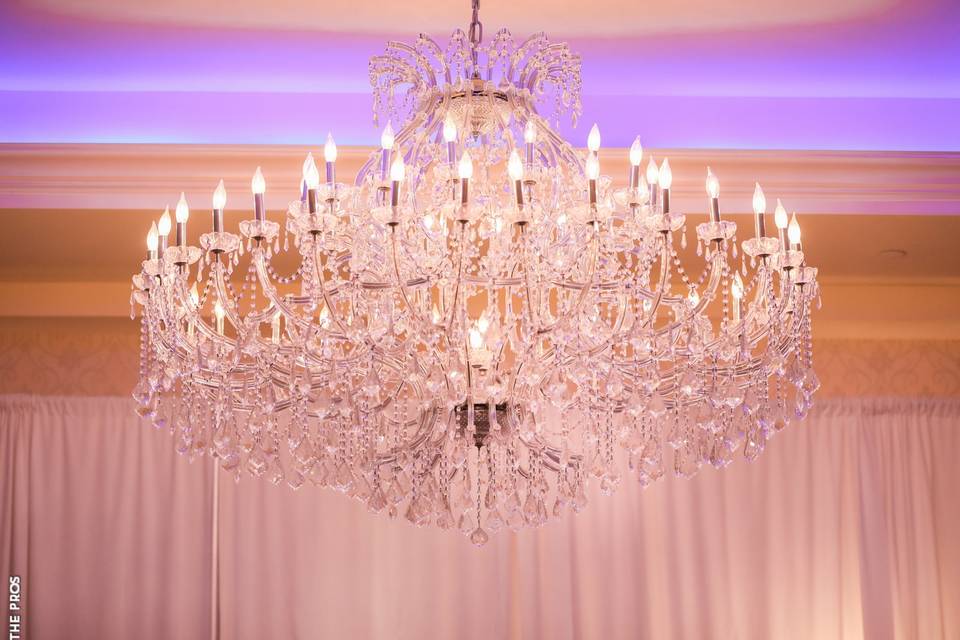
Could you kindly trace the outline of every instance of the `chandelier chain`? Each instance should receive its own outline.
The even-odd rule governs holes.
[[[479,19],[479,0],[472,0],[472,18],[469,27],[469,39],[473,49],[475,50],[482,43],[483,35],[483,26]]]

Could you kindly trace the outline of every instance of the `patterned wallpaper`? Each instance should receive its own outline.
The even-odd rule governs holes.
[[[138,323],[124,318],[5,318],[0,321],[0,394],[20,393],[44,395],[127,395],[135,384],[138,349]],[[815,359],[822,384],[821,397],[870,396],[960,396],[960,341],[848,341],[822,340],[815,344]]]

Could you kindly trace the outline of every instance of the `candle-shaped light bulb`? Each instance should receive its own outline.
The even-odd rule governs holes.
[[[672,185],[672,171],[670,167],[668,159],[664,159],[659,169],[658,179],[661,190],[661,202],[662,210],[665,214],[670,212],[671,196],[670,190]]]
[[[764,214],[766,209],[766,200],[764,192],[758,182],[755,185],[755,189],[752,200],[753,210],[756,215],[760,216]]]
[[[705,184],[706,191],[710,200],[710,218],[712,222],[716,223],[720,222],[719,203],[719,192],[720,188],[718,179],[709,166],[707,168],[707,176]]]
[[[324,147],[324,158],[326,163],[332,163],[336,161],[338,153],[336,144],[331,133],[328,133]]]
[[[395,143],[395,135],[391,124],[389,121],[381,133],[380,141],[381,145],[380,180],[385,182],[388,178],[390,163],[390,159],[393,147]]]
[[[534,144],[537,139],[537,132],[535,123],[532,119],[528,119],[525,126],[524,135],[524,142],[527,144]]]
[[[485,310],[481,315],[477,322],[477,327],[481,334],[486,334],[490,324],[489,316],[488,318],[487,314]]]
[[[225,208],[227,194],[223,180],[221,178],[213,194],[213,209],[221,211]]]
[[[778,197],[775,212],[775,223],[778,229],[783,230],[787,228],[788,224],[788,215],[785,208]]]
[[[402,155],[398,153],[390,168],[391,192],[391,207],[396,208],[399,204],[399,193],[400,185],[403,181],[405,177],[405,168]]]
[[[186,226],[189,216],[189,208],[183,192],[182,192],[175,210],[176,221],[177,223],[176,234],[177,246],[184,246],[186,241]]]
[[[669,164],[669,160],[665,158],[659,169],[659,184],[662,189],[670,189],[672,185],[672,171]],[[649,181],[649,175],[648,177],[648,183]]]
[[[766,199],[762,189],[757,181],[755,185],[755,190],[753,196],[752,203],[755,216],[755,236],[759,238],[766,236],[765,222],[764,217],[766,206]]]
[[[466,180],[472,179],[473,171],[473,164],[468,151],[464,151],[459,162],[458,169],[458,174],[461,179]]]
[[[646,170],[646,179],[649,186],[657,185],[659,180],[659,169],[652,155],[648,160],[648,164]]]
[[[183,192],[182,192],[175,210],[176,220],[179,225],[187,222],[189,217],[189,208]]]
[[[598,152],[601,144],[601,138],[598,125],[594,124],[589,132],[587,140],[587,146],[589,150],[595,154]]]
[[[630,147],[629,154],[630,165],[629,180],[630,189],[637,190],[640,186],[640,164],[642,160],[643,151],[639,136],[637,136]]]
[[[326,183],[331,186],[335,183],[335,164],[337,157],[337,148],[332,136],[329,132],[324,147],[324,154],[326,173]]]
[[[159,223],[156,225],[159,235],[165,237],[169,235],[172,227],[171,218],[168,206],[164,211],[159,220]]]
[[[778,233],[779,244],[781,253],[785,252],[787,250],[786,241],[786,229],[788,225],[788,218],[787,213],[779,198],[778,197],[774,214],[774,218]]]
[[[160,217],[160,221],[157,225],[157,231],[160,235],[160,246],[157,250],[157,258],[163,258],[163,252],[167,250],[167,245],[170,234],[170,227],[173,226],[170,222],[170,207],[166,207]]]
[[[592,155],[587,158],[586,162],[585,171],[588,179],[595,182],[599,177],[600,166],[598,158]]]
[[[392,150],[395,140],[395,133],[389,120],[382,132],[380,140],[382,150]]]
[[[317,190],[319,187],[320,178],[318,169],[312,153],[309,153],[303,164],[303,181],[307,190],[308,211],[312,214],[317,213]]]
[[[630,147],[629,154],[630,163],[634,167],[638,167],[641,163],[643,152],[640,137],[637,136]]]
[[[159,243],[159,234],[156,222],[153,221],[146,237],[146,243],[148,251],[151,255],[152,258],[155,258]]]
[[[252,179],[251,184],[251,188],[255,198],[255,220],[260,221],[265,220],[264,196],[266,184],[260,167],[258,166]]]
[[[508,162],[508,173],[512,181],[520,181],[523,177],[523,164],[517,151],[514,149],[511,153]]]
[[[708,196],[712,199],[717,199],[719,196],[720,187],[718,178],[712,171],[710,167],[707,167],[707,175],[705,185]]]
[[[303,178],[306,183],[308,190],[318,189],[319,185],[319,172],[315,161],[311,153],[308,154],[303,166]]]
[[[484,339],[481,331],[476,326],[469,329],[469,345],[472,350],[480,350],[484,345]]]
[[[535,147],[537,136],[536,126],[532,118],[526,121],[523,137],[524,137],[525,147],[525,161],[528,166],[532,167],[534,163]]]
[[[252,193],[256,195],[263,195],[265,192],[265,180],[260,167],[258,165],[252,179],[251,186]]]
[[[217,333],[222,335],[224,332],[224,324],[225,310],[221,303],[222,302],[218,299],[215,304],[214,309],[214,313],[216,324],[216,329]]]
[[[455,142],[457,138],[457,128],[452,116],[448,113],[444,119],[442,135],[443,134],[444,141],[448,143]]]
[[[801,242],[801,231],[800,226],[797,220],[796,213],[794,213],[791,217],[787,232],[788,234],[788,238],[792,249]]]
[[[739,271],[736,271],[733,279],[732,279],[730,291],[733,299],[732,309],[733,313],[733,320],[736,322],[740,320],[742,311],[741,310],[741,300],[744,294],[744,286]]]
[[[739,302],[743,298],[744,292],[744,285],[742,280],[738,271],[735,274],[731,284],[731,294],[735,301]]]
[[[405,165],[402,156],[398,155],[393,162],[390,169],[390,175],[391,181],[398,182],[402,182],[405,177]]]

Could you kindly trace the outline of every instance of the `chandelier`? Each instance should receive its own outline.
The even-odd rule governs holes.
[[[239,234],[225,230],[223,180],[213,194],[212,229],[188,243],[189,208],[182,194],[175,212],[175,242],[169,210],[149,229],[147,258],[133,280],[132,306],[141,308],[140,378],[134,392],[139,414],[170,430],[181,455],[210,457],[238,479],[245,473],[298,489],[307,482],[348,493],[374,510],[421,525],[458,528],[479,546],[498,529],[532,526],[585,506],[590,478],[608,495],[629,467],[645,486],[669,470],[688,477],[705,464],[723,468],[739,453],[753,460],[773,434],[808,411],[819,383],[812,367],[811,305],[820,302],[815,270],[804,261],[799,225],[777,200],[774,234],[767,233],[764,191],[755,186],[753,236],[740,242],[735,223],[720,216],[718,178],[707,168],[708,212],[692,224],[698,267],[689,271],[688,218],[671,205],[672,172],[668,160],[645,162],[638,137],[629,151],[630,170],[622,186],[601,173],[601,135],[594,125],[583,153],[558,136],[551,124],[580,113],[580,57],[539,33],[519,43],[504,29],[484,44],[475,0],[469,32],[455,31],[445,48],[423,34],[412,44],[392,42],[369,62],[375,117],[386,121],[380,144],[350,185],[336,181],[336,143],[327,138],[324,181],[311,154],[303,164],[300,192],[281,220],[264,209],[265,179],[258,167],[252,181],[254,216],[239,223]]]

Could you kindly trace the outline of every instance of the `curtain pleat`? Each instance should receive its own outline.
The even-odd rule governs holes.
[[[774,436],[757,462],[736,461],[724,470],[703,469],[694,479],[667,478],[644,490],[627,474],[615,496],[592,495],[588,509],[535,530],[497,534],[479,550],[458,534],[392,521],[339,494],[307,486],[296,492],[258,480],[220,477],[219,589],[220,629],[222,638],[798,638],[960,638],[960,400],[879,398],[824,401],[807,418]],[[0,570],[23,579],[26,638],[209,638],[211,602],[211,466],[206,458],[191,462],[176,455],[170,437],[135,418],[131,401],[117,398],[0,397]]]

